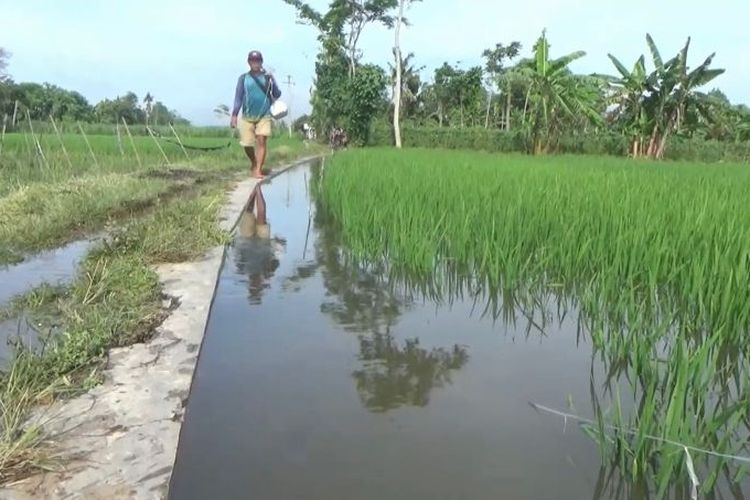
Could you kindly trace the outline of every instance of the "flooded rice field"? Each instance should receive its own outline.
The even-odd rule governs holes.
[[[303,165],[262,185],[250,201],[226,255],[190,395],[170,489],[172,499],[239,498],[276,499],[501,499],[651,498],[649,492],[627,482],[608,461],[605,467],[597,443],[572,419],[538,409],[537,405],[592,419],[595,405],[605,403],[613,390],[628,391],[626,381],[610,379],[610,368],[595,352],[574,308],[560,308],[551,297],[532,310],[507,298],[492,300],[459,289],[427,294],[419,284],[385,276],[381,269],[352,264],[333,226],[316,212],[310,184],[321,166]],[[744,498],[740,487],[724,485],[716,490],[722,498]],[[690,498],[687,478],[674,484],[673,497]]]

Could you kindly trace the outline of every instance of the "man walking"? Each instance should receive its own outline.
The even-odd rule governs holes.
[[[267,139],[272,135],[272,120],[270,111],[273,101],[282,95],[272,75],[263,70],[263,56],[259,51],[253,50],[248,55],[248,63],[250,67],[250,71],[241,75],[237,82],[233,109],[230,124],[232,128],[238,127],[240,134],[240,144],[244,149],[250,161],[252,177],[263,179],[263,168],[267,151]],[[238,115],[242,109],[242,119],[238,121]]]

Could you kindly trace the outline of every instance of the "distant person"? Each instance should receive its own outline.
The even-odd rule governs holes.
[[[344,129],[340,127],[334,127],[329,135],[329,139],[331,148],[336,149],[342,148],[346,148],[348,144],[348,137]]]
[[[270,110],[273,101],[281,96],[281,92],[272,75],[263,69],[263,56],[258,50],[249,51],[247,60],[250,67],[250,71],[241,75],[237,82],[233,109],[230,122],[232,128],[239,127],[240,137],[240,143],[249,159],[251,166],[251,175],[259,179],[263,179],[263,169],[267,152],[267,140],[272,134],[272,119]],[[238,120],[239,111],[242,110],[242,118]]]

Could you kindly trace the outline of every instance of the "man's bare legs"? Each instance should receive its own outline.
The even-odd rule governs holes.
[[[257,192],[256,203],[257,213],[256,217],[259,224],[267,224],[266,217],[266,203],[259,183],[257,187]]]
[[[250,161],[251,172],[251,176],[255,177],[257,160],[256,159],[256,152],[254,147],[250,146],[245,146],[244,149],[246,155]]]
[[[256,184],[252,192],[251,193],[246,206],[246,211],[251,213],[254,212],[256,200],[256,197],[260,184]]]
[[[262,135],[256,135],[255,160],[253,170],[253,177],[259,178],[263,178],[263,168],[265,163],[267,152],[267,137]]]

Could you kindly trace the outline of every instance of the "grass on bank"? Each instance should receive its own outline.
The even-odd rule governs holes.
[[[35,407],[78,392],[97,383],[109,349],[147,340],[165,316],[161,287],[151,266],[164,262],[179,262],[198,258],[210,248],[227,243],[229,235],[217,226],[218,215],[224,201],[227,179],[235,179],[247,170],[245,160],[220,163],[217,157],[204,157],[175,169],[154,166],[125,172],[60,173],[60,181],[32,182],[7,190],[0,202],[0,230],[5,244],[0,244],[0,260],[3,254],[49,247],[69,238],[80,229],[95,230],[114,217],[117,228],[110,231],[106,244],[91,251],[82,263],[73,284],[64,287],[44,285],[14,300],[0,315],[6,318],[24,312],[41,331],[55,331],[41,350],[18,348],[8,370],[0,375],[0,483],[5,483],[35,470],[59,465],[48,453],[43,428],[28,424],[28,418]],[[307,153],[319,152],[317,147],[306,148],[302,144],[282,140],[273,143],[267,164],[272,167]]]
[[[109,244],[92,251],[82,263],[77,279],[68,288],[43,287],[15,301],[11,308],[17,311],[24,310],[42,330],[54,327],[59,333],[49,339],[43,350],[18,349],[9,370],[0,376],[0,481],[5,482],[35,467],[45,467],[51,464],[42,445],[44,434],[40,428],[26,427],[26,419],[34,405],[48,403],[54,398],[79,391],[98,381],[98,374],[110,348],[145,341],[164,317],[161,288],[151,265],[155,263],[187,260],[204,254],[207,249],[228,242],[228,235],[217,227],[218,212],[224,198],[223,190],[219,186],[207,187],[188,199],[180,199],[164,205],[144,217],[133,219],[125,224]]]
[[[250,169],[244,154],[236,144],[229,155],[207,155],[193,159],[190,163],[170,166],[155,164],[141,168],[131,159],[116,168],[97,168],[88,163],[82,163],[81,171],[71,170],[64,165],[52,172],[36,169],[34,178],[4,170],[0,180],[0,265],[16,262],[26,253],[53,248],[83,234],[99,230],[111,219],[118,219],[130,213],[139,211],[159,203],[160,199],[178,196],[195,184],[231,178]],[[307,148],[299,141],[280,138],[272,140],[267,162],[269,166],[277,165],[307,153],[313,154],[320,149],[315,146]]]
[[[172,143],[158,141],[169,161],[169,165],[154,141],[149,137],[134,137],[135,151],[126,136],[121,152],[116,136],[106,135],[88,137],[96,162],[81,135],[68,134],[63,137],[65,151],[55,136],[44,136],[40,141],[44,157],[40,155],[29,135],[11,134],[5,137],[5,144],[0,157],[0,195],[36,183],[54,183],[90,174],[121,173],[141,172],[169,167],[190,168],[206,171],[235,171],[243,169],[247,160],[236,138],[229,137],[225,139],[207,138],[184,139],[186,144],[201,147],[220,147],[221,149],[210,151],[187,150],[187,159],[180,146]],[[268,160],[269,164],[300,156],[308,150],[320,150],[320,145],[306,145],[297,137],[276,136],[271,138]]]

